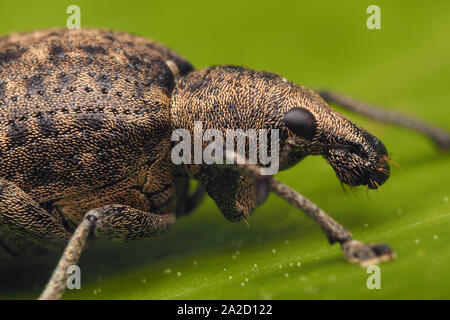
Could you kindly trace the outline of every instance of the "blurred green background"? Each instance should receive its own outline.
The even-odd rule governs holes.
[[[329,246],[320,229],[299,211],[273,195],[255,213],[248,228],[244,223],[234,224],[225,220],[209,198],[193,215],[179,221],[172,231],[161,237],[131,244],[120,244],[98,241],[82,256],[80,264],[82,272],[82,289],[67,292],[66,299],[261,299],[341,299],[450,298],[450,160],[448,155],[441,153],[425,138],[411,131],[373,122],[356,115],[344,112],[347,116],[379,137],[402,168],[392,167],[392,176],[380,191],[371,191],[368,198],[364,189],[344,194],[332,169],[320,158],[308,158],[296,167],[278,175],[279,179],[310,198],[350,230],[357,239],[364,241],[384,241],[392,245],[399,259],[381,265],[381,290],[369,290],[366,285],[368,275],[366,270],[346,262],[338,246]],[[434,123],[450,130],[449,94],[450,76],[450,3],[446,1],[420,2],[400,1],[192,1],[2,1],[0,5],[0,34],[65,25],[67,5],[80,5],[82,26],[96,26],[126,31],[153,38],[169,46],[187,58],[198,68],[216,64],[235,64],[278,73],[300,84],[314,88],[326,88]],[[0,267],[0,298],[36,298],[57,262],[57,254],[22,259]],[[366,9],[372,3],[381,7],[381,30],[368,30]]]

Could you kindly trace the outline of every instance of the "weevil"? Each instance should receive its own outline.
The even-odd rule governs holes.
[[[442,149],[449,150],[450,136],[446,131],[403,116],[369,106],[329,92],[316,92],[291,82],[276,74],[234,66],[215,66],[197,70],[183,57],[158,42],[130,34],[91,28],[77,30],[53,29],[8,35],[0,40],[0,257],[14,256],[37,248],[66,249],[40,299],[55,299],[62,296],[66,283],[68,266],[76,263],[89,236],[119,241],[131,241],[159,235],[169,229],[176,219],[192,211],[200,202],[203,189],[213,199],[224,216],[231,221],[246,221],[258,204],[263,203],[269,192],[273,192],[299,208],[318,223],[331,243],[340,243],[348,261],[365,265],[392,259],[396,255],[387,244],[365,244],[353,239],[352,235],[316,205],[272,176],[260,176],[257,165],[243,161],[235,165],[215,164],[176,164],[171,160],[172,132],[177,129],[194,130],[194,121],[202,121],[205,127],[223,131],[229,128],[279,130],[280,170],[290,168],[308,155],[322,155],[332,167],[341,182],[353,186],[364,185],[375,190],[389,177],[388,152],[378,139],[328,106],[329,101],[378,120],[402,125],[419,131],[431,137]],[[196,179],[200,187],[193,195],[188,192],[191,179]],[[227,157],[240,156],[226,152]]]

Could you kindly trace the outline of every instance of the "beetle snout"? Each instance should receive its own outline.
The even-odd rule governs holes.
[[[329,145],[324,149],[323,154],[327,161],[334,169],[339,179],[344,183],[351,186],[366,185],[368,188],[375,189],[379,188],[388,178],[390,173],[388,162],[387,150],[383,144],[379,140],[379,139],[363,130],[358,128],[353,136],[357,138]]]

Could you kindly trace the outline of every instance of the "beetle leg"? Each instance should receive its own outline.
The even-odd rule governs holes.
[[[76,265],[85,246],[88,238],[89,232],[92,226],[91,222],[86,217],[78,226],[65,249],[59,262],[44,290],[38,300],[56,300],[61,298],[67,285],[68,274],[67,273],[68,267],[72,265]]]
[[[193,175],[201,184],[207,193],[214,201],[220,210],[224,217],[231,221],[235,222],[248,219],[256,206],[255,195],[255,185],[252,178],[242,175],[233,168],[205,165],[207,166],[191,166],[190,170]]]
[[[175,181],[177,195],[178,201],[178,206],[176,210],[177,217],[186,215],[190,214],[193,210],[199,206],[204,198],[205,191],[201,183],[198,183],[194,192],[192,194],[188,194],[191,181],[190,182],[190,177],[178,177]]]
[[[303,196],[274,178],[270,178],[271,191],[275,193],[304,212],[322,228],[331,244],[336,242],[340,243],[345,256],[350,263],[358,263],[363,267],[394,259],[396,256],[395,252],[386,244],[381,243],[377,244],[365,244],[358,241],[354,240],[352,234],[341,225],[329,216],[315,204],[307,198]]]
[[[260,176],[260,167],[246,163],[240,165],[243,161],[236,162],[234,165],[238,171],[245,175],[261,181],[266,180],[266,184],[268,184],[271,191],[306,213],[312,219],[322,228],[331,244],[336,242],[340,243],[345,256],[350,263],[359,263],[362,267],[394,259],[396,256],[392,249],[386,244],[364,244],[358,241],[354,240],[352,234],[341,225],[329,216],[313,202],[271,176]],[[226,157],[232,161],[240,156],[233,151],[226,150]]]
[[[318,91],[318,94],[322,96],[323,99],[330,103],[330,102],[349,110],[363,115],[374,120],[398,125],[421,133],[427,136],[440,148],[446,151],[450,150],[450,133],[442,129],[418,120],[411,117],[363,103],[335,93],[327,91]]]
[[[96,237],[119,242],[125,242],[143,239],[153,236],[159,235],[165,232],[169,227],[175,223],[175,215],[172,213],[156,214],[136,209],[125,205],[115,204],[105,206],[97,209],[93,209],[87,212],[86,215],[93,225],[93,232]]]
[[[205,191],[203,187],[200,183],[198,183],[195,190],[193,194],[188,197],[187,202],[186,210],[186,214],[188,214],[193,211],[196,207],[198,207],[204,198],[205,194]]]
[[[26,240],[35,243],[40,246],[51,249],[59,249],[63,247],[65,242],[70,238],[70,233],[64,227],[61,221],[46,210],[29,195],[16,185],[0,177],[0,228],[22,237]]]
[[[126,241],[142,239],[161,234],[167,230],[175,221],[175,215],[171,213],[163,214],[155,214],[136,209],[125,205],[113,204],[115,205],[107,205],[100,208],[89,210],[85,215],[83,221],[79,224],[67,246],[51,278],[39,299],[44,300],[53,300],[61,298],[65,290],[68,277],[67,272],[67,268],[71,265],[77,264],[82,251],[86,243],[91,230],[96,237],[109,239],[115,241]]]

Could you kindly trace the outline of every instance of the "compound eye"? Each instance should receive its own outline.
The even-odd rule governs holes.
[[[316,120],[312,113],[307,110],[303,108],[293,108],[286,113],[283,119],[288,129],[290,130],[298,136],[304,139],[311,140],[315,136],[317,129],[317,125]]]

